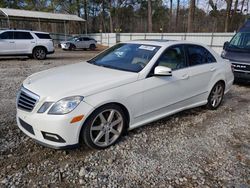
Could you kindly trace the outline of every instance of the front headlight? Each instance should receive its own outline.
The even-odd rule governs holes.
[[[69,113],[75,109],[83,99],[83,97],[81,96],[71,96],[73,97],[68,97],[60,100],[53,105],[49,111],[48,114],[60,115]]]

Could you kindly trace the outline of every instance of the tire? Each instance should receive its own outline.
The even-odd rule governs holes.
[[[208,99],[207,108],[211,110],[215,110],[221,105],[224,95],[224,91],[225,87],[223,82],[217,82],[213,87],[209,95]]]
[[[94,111],[89,117],[84,124],[80,135],[81,136],[80,140],[84,141],[85,144],[89,147],[95,149],[104,149],[110,147],[110,146],[115,144],[120,139],[124,132],[125,128],[126,126],[127,128],[127,119],[123,111],[118,105],[113,104],[109,104],[101,107]]]
[[[95,44],[91,44],[89,47],[90,50],[95,50],[96,49],[96,45]]]
[[[36,47],[33,51],[33,57],[38,60],[44,60],[46,57],[47,53],[45,48],[43,47]]]
[[[76,48],[77,47],[73,44],[70,44],[69,49],[70,50],[75,50]]]

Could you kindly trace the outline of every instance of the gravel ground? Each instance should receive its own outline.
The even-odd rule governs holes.
[[[58,50],[55,54],[50,56],[47,60],[39,61],[22,58],[0,58],[0,148],[0,187],[74,187],[78,186],[89,187],[203,187],[237,187],[241,188],[250,187],[250,85],[234,85],[232,89],[225,97],[222,106],[216,111],[210,111],[203,107],[192,109],[147,125],[129,132],[118,144],[102,151],[91,150],[85,147],[73,150],[53,150],[39,145],[22,133],[17,127],[15,119],[15,100],[16,92],[23,80],[32,73],[53,67],[76,62],[92,57],[96,52],[83,51],[67,52]]]

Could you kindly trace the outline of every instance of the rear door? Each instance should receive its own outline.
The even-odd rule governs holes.
[[[30,32],[20,31],[14,31],[14,37],[16,45],[16,50],[17,54],[28,54],[32,53],[32,50],[35,45],[36,41],[32,35],[31,36]]]
[[[0,34],[0,54],[2,55],[15,54],[15,41],[13,39],[13,31],[7,31]]]
[[[190,81],[195,88],[196,89],[191,90],[191,95],[195,97],[198,101],[201,100],[207,100],[203,97],[207,96],[208,90],[207,92],[208,84],[209,84],[212,77],[218,69],[218,63],[216,63],[216,59],[215,58],[208,50],[203,47],[199,45],[193,45],[189,44],[184,48],[186,49],[187,59],[189,66],[189,77]]]

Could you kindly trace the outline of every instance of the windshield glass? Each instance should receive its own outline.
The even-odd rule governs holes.
[[[133,72],[138,72],[142,70],[152,58],[160,48],[159,46],[149,45],[136,44],[124,43],[120,43],[110,48],[97,56],[89,61],[88,62],[96,65],[110,68],[115,69]]]
[[[250,51],[250,32],[240,32],[236,34],[230,42],[228,48],[231,50],[246,51]]]

